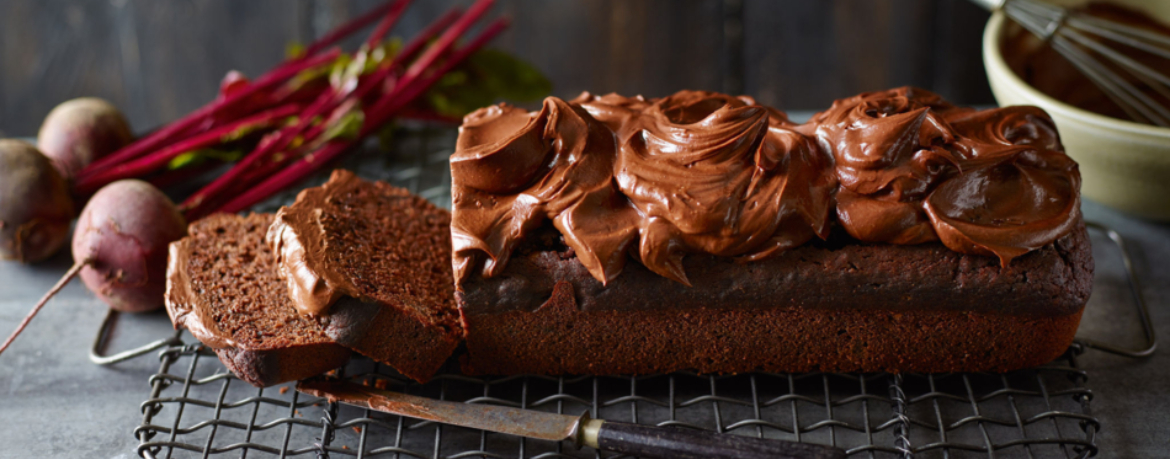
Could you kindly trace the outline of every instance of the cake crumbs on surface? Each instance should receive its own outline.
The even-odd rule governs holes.
[[[362,430],[361,429],[361,428],[357,426],[354,426],[350,428],[352,428],[354,432],[360,434]]]
[[[283,386],[279,389],[279,393],[282,394],[282,395],[287,393],[289,389],[289,387],[287,386]]]

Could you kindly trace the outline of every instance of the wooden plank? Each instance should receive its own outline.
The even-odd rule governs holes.
[[[835,98],[906,83],[932,88],[961,103],[991,102],[980,59],[980,34],[987,15],[964,0],[836,0],[816,1],[735,0],[582,0],[578,1],[500,0],[491,14],[511,16],[514,25],[493,44],[532,62],[555,82],[554,94],[570,98],[583,91],[661,96],[683,88],[742,92],[787,109],[823,109]],[[109,99],[122,107],[138,129],[146,129],[181,115],[212,98],[222,74],[233,68],[254,76],[280,60],[287,42],[307,42],[382,0],[260,0],[244,2],[221,0],[114,0],[107,2],[11,0],[0,3],[0,132],[9,135],[34,135],[44,115],[58,102],[88,94]],[[410,37],[452,5],[469,6],[470,0],[415,1],[392,34]],[[352,48],[364,38],[359,35],[345,44]]]
[[[236,2],[210,0],[157,2],[149,0],[133,0],[131,4],[134,16],[132,21],[136,42],[138,64],[136,70],[141,75],[142,103],[147,109],[151,122],[159,123],[174,119],[215,98],[220,79],[230,70],[238,70],[254,78],[283,60],[286,46],[289,42],[304,38],[299,36],[298,3],[275,0]]]
[[[208,0],[159,2],[144,0],[96,2],[17,0],[0,4],[0,48],[4,58],[0,67],[0,91],[3,101],[0,122],[4,132],[14,135],[34,135],[43,117],[57,104],[73,97],[94,96],[106,98],[123,109],[137,130],[145,130],[190,111],[215,97],[218,82],[228,70],[238,69],[250,75],[258,75],[282,59],[286,43],[299,37],[298,11],[303,3],[274,0],[239,2]]]
[[[722,92],[730,94],[744,94],[744,73],[746,68],[744,57],[744,21],[743,0],[723,0],[723,19],[723,41]]]
[[[387,0],[310,0],[311,30],[312,37],[320,37],[334,28],[363,13],[381,4]],[[455,6],[466,7],[470,5],[470,1],[436,0],[414,0],[392,30],[390,36],[408,39],[412,37],[450,8]],[[368,33],[372,30],[373,26],[342,42],[343,48],[350,50],[355,49],[368,38]]]
[[[983,28],[991,14],[974,5],[968,0],[940,0],[937,13],[935,39],[937,44],[933,55],[927,59],[935,65],[935,77],[931,87],[947,98],[964,104],[988,104],[995,102],[987,81],[982,59],[982,42]]]
[[[500,0],[489,15],[510,17],[513,25],[492,44],[517,55],[539,67],[555,84],[554,95],[572,98],[584,90],[599,93],[614,92],[660,96],[681,89],[721,90],[722,86],[723,51],[722,47],[721,0],[703,0],[686,2],[685,7],[672,0],[604,0],[582,1]],[[319,0],[313,3],[317,17],[313,30],[318,35],[333,26],[377,4],[378,0]],[[453,5],[468,6],[470,1],[414,1],[393,34],[410,37]]]
[[[122,76],[118,65],[111,65],[111,60],[116,59],[117,47],[108,3],[23,0],[15,0],[0,3],[0,101],[0,130],[6,135],[35,135],[42,119],[56,103],[83,95],[94,95],[107,98],[117,103],[125,103],[126,95],[121,86]]]
[[[951,0],[941,3],[929,0],[840,0],[829,2],[778,2],[766,0],[745,0],[744,10],[745,44],[745,90],[763,102],[789,109],[824,109],[835,99],[862,92],[907,85],[941,89],[943,93],[961,103],[988,103],[988,97],[977,88],[986,87],[978,52],[979,30],[988,17],[962,0]],[[951,36],[951,41],[940,43],[939,35]],[[939,9],[942,4],[951,5],[945,11]]]
[[[835,49],[836,45],[832,33],[834,26],[831,2],[779,2],[744,0],[744,90],[762,103],[773,105],[785,110],[819,108],[825,106],[826,95],[840,93],[840,82],[834,76],[837,71]]]

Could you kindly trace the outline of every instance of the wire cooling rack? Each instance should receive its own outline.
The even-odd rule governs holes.
[[[1121,238],[1106,228],[1090,225],[1106,232],[1122,252],[1148,348],[1133,352],[1090,341],[1078,341],[1062,357],[1042,367],[1003,374],[755,374],[716,376],[684,373],[631,377],[565,377],[523,376],[480,378],[459,375],[457,362],[449,362],[430,383],[419,385],[368,359],[356,358],[337,373],[354,381],[413,394],[471,403],[486,403],[577,415],[586,411],[597,418],[835,445],[857,458],[972,457],[1081,458],[1097,455],[1095,436],[1101,427],[1090,408],[1093,393],[1086,387],[1087,375],[1077,367],[1077,357],[1089,347],[1135,357],[1153,352],[1154,336]],[[150,378],[151,394],[141,405],[143,421],[133,434],[141,441],[137,452],[144,458],[199,457],[574,458],[619,458],[590,449],[419,421],[333,403],[296,393],[291,383],[261,390],[234,377],[210,351],[185,335],[153,344],[162,349],[160,371]],[[450,206],[450,182],[447,159],[455,141],[452,129],[400,129],[391,155],[376,154],[374,149],[355,155],[343,165],[364,178],[382,180],[408,188],[440,205]],[[148,352],[149,347],[105,358],[98,355],[106,334],[105,324],[95,343],[94,362],[108,363]],[[270,212],[296,197],[291,191],[259,207]]]
[[[419,385],[368,359],[357,359],[339,371],[341,377],[379,387],[446,400],[502,405],[575,415],[586,411],[599,418],[835,445],[846,449],[851,457],[1003,457],[1070,458],[1096,455],[1094,436],[1101,427],[1090,411],[1091,391],[1085,387],[1086,374],[1075,366],[1079,348],[1073,348],[1058,360],[1043,367],[1004,374],[891,375],[887,374],[755,374],[716,376],[684,373],[633,377],[560,377],[526,376],[476,378],[459,375],[454,361],[430,383]],[[233,376],[202,345],[176,346],[162,352],[160,372],[151,377],[152,394],[141,406],[144,421],[135,431],[144,458],[201,457],[567,458],[614,458],[618,456],[572,446],[414,420],[333,403],[296,393],[292,383],[258,390]]]

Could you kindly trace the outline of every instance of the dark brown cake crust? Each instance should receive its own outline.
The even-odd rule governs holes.
[[[319,319],[326,335],[339,343],[362,354],[389,365],[404,375],[420,382],[428,381],[452,354],[460,342],[461,334],[438,329],[419,320],[414,316],[395,310],[389,310],[382,304],[361,301],[351,297],[343,297],[331,306],[330,314]]]
[[[1024,318],[994,314],[920,310],[897,312],[851,310],[755,309],[720,309],[700,308],[668,313],[660,311],[612,311],[582,312],[576,308],[570,283],[561,283],[549,302],[536,312],[513,311],[501,314],[468,318],[467,356],[462,369],[469,374],[654,374],[689,369],[702,373],[785,372],[937,372],[1004,371],[1044,364],[1064,352],[1076,332],[1081,312],[1061,317]]]
[[[833,371],[911,371],[916,372],[1003,371],[1037,365],[1059,356],[1072,340],[1091,289],[1093,267],[1090,242],[1082,221],[1073,232],[1050,245],[1016,259],[1004,270],[994,257],[958,254],[936,243],[913,246],[873,245],[853,242],[805,245],[768,260],[743,264],[719,258],[692,256],[685,263],[695,287],[686,287],[656,275],[634,262],[609,286],[601,286],[567,251],[556,251],[546,238],[543,250],[530,248],[514,257],[503,274],[492,279],[471,278],[457,294],[463,316],[468,352],[463,369],[472,374],[644,374],[690,369],[706,373]]]
[[[186,328],[198,339],[215,350],[221,361],[238,377],[254,385],[263,387],[316,375],[344,365],[352,353],[326,337],[315,323],[299,316],[289,301],[286,286],[275,274],[273,256],[263,238],[274,216],[268,214],[254,214],[244,217],[235,215],[217,214],[191,224],[188,236],[170,246],[166,300],[167,310],[176,328]]]
[[[550,297],[555,283],[568,282],[573,286],[580,310],[672,310],[704,307],[715,303],[730,308],[754,308],[799,307],[809,309],[905,310],[919,308],[948,311],[974,311],[1031,316],[1065,316],[1080,310],[1091,292],[1093,266],[1089,239],[1082,221],[1073,232],[1050,245],[1014,260],[1005,270],[994,257],[959,254],[937,243],[906,246],[867,244],[831,238],[829,243],[810,243],[770,259],[747,263],[714,256],[692,255],[683,261],[688,273],[694,273],[691,289],[658,275],[636,263],[629,263],[619,277],[604,286],[592,278],[570,252],[550,238],[532,238],[534,244],[516,255],[502,275],[486,279],[476,276],[464,282],[457,294],[464,316],[495,314],[515,310],[535,311]]]
[[[348,348],[332,343],[317,343],[306,345],[300,345],[261,350],[252,350],[236,348],[218,348],[214,349],[221,362],[239,378],[257,387],[266,387],[290,381],[294,381],[318,375],[345,365],[352,353]]]

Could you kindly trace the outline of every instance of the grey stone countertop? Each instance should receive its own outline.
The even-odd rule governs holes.
[[[159,362],[153,353],[107,367],[96,366],[88,360],[89,349],[107,308],[75,280],[53,299],[14,345],[0,357],[0,458],[53,457],[137,458],[134,430],[142,420],[140,405],[150,394],[148,378],[158,370]],[[1103,426],[1097,438],[1101,458],[1170,457],[1170,350],[1164,350],[1145,360],[1133,360],[1089,349],[1078,361],[1088,375],[1087,387],[1095,393],[1090,407]],[[1083,208],[1087,219],[1113,227],[1126,239],[1156,331],[1164,338],[1170,335],[1170,231],[1170,226],[1136,219],[1087,201]],[[1078,335],[1133,347],[1140,345],[1142,338],[1118,252],[1100,232],[1093,233],[1097,272],[1093,294]],[[33,304],[68,268],[72,259],[67,249],[47,262],[31,265],[0,261],[0,334],[7,336]],[[173,333],[167,316],[162,312],[119,316],[106,352],[115,352],[169,336]]]

